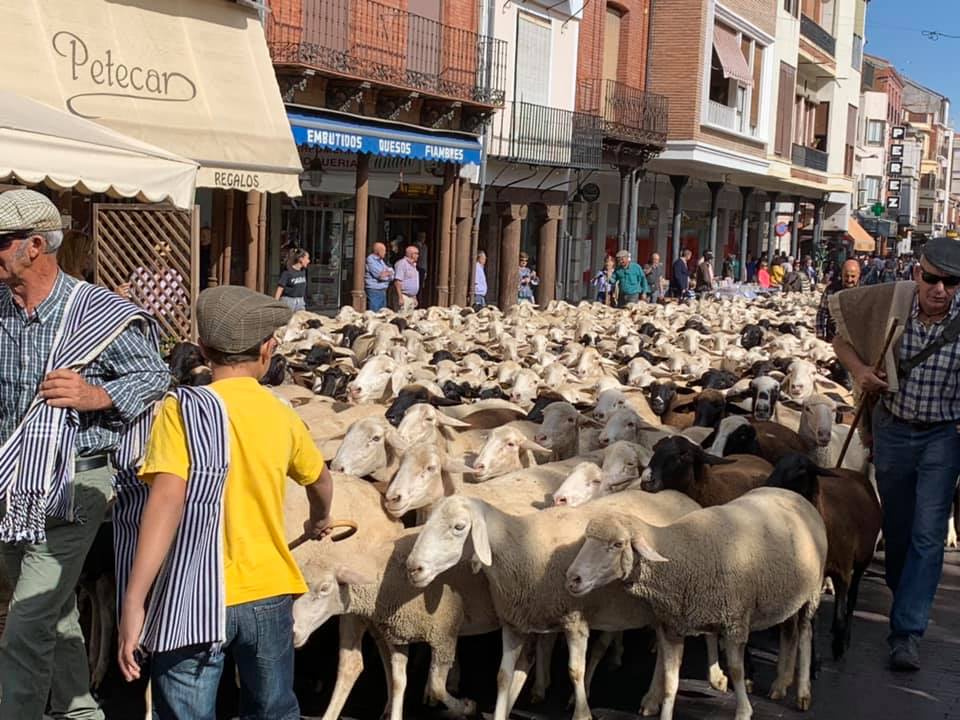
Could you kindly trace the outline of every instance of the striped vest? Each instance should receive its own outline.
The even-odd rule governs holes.
[[[163,652],[194,645],[220,645],[226,640],[223,543],[223,494],[229,462],[228,424],[226,410],[220,397],[207,388],[182,386],[169,393],[178,399],[187,439],[189,467],[184,513],[172,546],[152,588],[148,603],[141,644],[148,652]],[[117,478],[115,486],[117,497],[113,518],[118,600],[123,598],[138,541],[140,520],[150,489],[133,474]]]
[[[79,412],[73,409],[51,407],[38,395],[32,402],[20,424],[0,449],[0,498],[6,498],[7,512],[0,524],[0,541],[10,543],[41,543],[46,541],[45,522],[48,516],[72,522],[83,522],[85,518],[77,517],[74,511],[73,493],[75,446],[80,420]],[[147,336],[158,347],[158,334],[154,320],[137,307],[104,288],[81,282],[70,293],[46,365],[46,374],[55,369],[81,370],[95,359],[123,332],[133,323],[140,322]],[[136,436],[149,426],[150,411],[125,429],[120,442],[121,448],[128,443],[136,444]],[[136,450],[129,448],[114,452],[115,468],[127,468],[127,464],[116,464],[119,458],[132,456]]]

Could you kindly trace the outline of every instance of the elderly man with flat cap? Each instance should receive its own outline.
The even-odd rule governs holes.
[[[54,718],[103,718],[89,691],[88,664],[78,617],[75,589],[85,557],[104,518],[110,496],[114,470],[132,472],[139,431],[144,433],[153,405],[170,383],[169,371],[158,354],[154,321],[140,309],[108,290],[76,280],[58,269],[57,252],[63,236],[61,216],[51,201],[36,191],[21,189],[0,193],[0,499],[3,506],[0,534],[3,573],[14,588],[0,649],[0,717],[39,720],[47,708]]]
[[[873,456],[884,513],[883,530],[886,552],[886,581],[894,596],[890,619],[890,663],[893,670],[912,671],[920,669],[919,645],[942,572],[944,537],[960,467],[960,274],[960,241],[937,237],[926,244],[912,280],[845,290],[830,297],[829,305],[838,333],[833,342],[838,358],[852,374],[860,391],[879,395],[872,417]],[[873,371],[894,322],[897,328],[879,371]]]

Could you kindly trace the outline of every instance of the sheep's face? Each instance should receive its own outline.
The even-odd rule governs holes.
[[[472,539],[475,524],[483,524],[483,519],[475,512],[469,499],[456,496],[444,501],[432,514],[418,535],[413,548],[407,559],[407,575],[412,585],[421,588],[426,587],[441,573],[468,557],[468,545],[478,543]],[[476,534],[482,533],[486,538],[485,524],[482,529],[478,528]],[[486,545],[486,558],[489,565],[489,545]]]
[[[579,414],[574,406],[566,402],[554,402],[543,409],[544,420],[534,439],[537,444],[549,449],[554,449],[566,445],[575,444],[579,425]]]
[[[539,384],[539,377],[531,371],[521,371],[516,375],[510,397],[511,402],[523,405],[532,404],[537,396],[537,391]]]
[[[676,396],[676,389],[672,383],[654,383],[649,387],[650,397],[650,404],[651,408],[656,415],[662,416],[667,412]]]
[[[739,447],[742,442],[742,438],[738,434],[749,427],[749,422],[746,417],[738,416],[732,416],[722,420],[717,430],[713,443],[709,449],[709,452],[720,457],[729,454],[727,450],[728,445]]]
[[[615,517],[603,517],[591,521],[588,525],[584,541],[576,557],[566,572],[566,588],[570,594],[577,597],[585,595],[593,590],[617,581],[627,579],[633,567],[633,557],[629,533],[626,527]]]
[[[598,396],[597,404],[593,412],[593,417],[600,422],[605,422],[607,419],[615,410],[626,407],[626,399],[620,391],[616,390],[603,390]]]
[[[776,405],[780,395],[780,383],[775,379],[768,376],[761,376],[751,381],[751,388],[754,394],[753,399],[753,415],[757,420],[766,421],[772,420]]]
[[[355,379],[347,385],[348,395],[353,402],[360,403],[375,401],[379,400],[383,395],[391,378],[392,373],[396,370],[396,364],[393,359],[385,356],[377,356],[368,361],[360,370]]]
[[[621,408],[614,411],[611,415],[599,437],[599,442],[602,447],[607,447],[615,442],[623,440],[636,443],[640,433],[640,418],[633,410],[626,408]]]
[[[435,446],[425,445],[415,445],[405,454],[395,475],[388,486],[384,496],[386,510],[394,517],[400,517],[410,510],[425,507],[442,498],[444,493],[442,481],[443,459]]]
[[[827,397],[815,396],[808,399],[803,403],[799,433],[804,442],[819,447],[825,447],[829,445],[832,439],[834,421],[836,414],[836,404]]]
[[[308,591],[297,599],[293,605],[293,636],[294,646],[299,648],[305,644],[313,632],[327,621],[330,617],[341,614],[345,611],[347,589],[338,582],[335,568],[320,564],[308,564],[304,569],[308,579]]]
[[[412,445],[425,442],[434,443],[440,439],[440,423],[436,409],[431,405],[424,403],[419,403],[410,408],[405,414],[398,427],[398,433],[405,443]]]
[[[668,489],[672,489],[687,492],[693,485],[699,460],[696,446],[684,437],[669,437],[658,442],[654,449],[654,453],[647,468],[642,477],[642,489],[652,493]]]
[[[519,469],[523,467],[520,456],[521,450],[532,450],[545,453],[551,453],[550,449],[529,440],[521,433],[513,427],[502,427],[493,429],[480,450],[473,465],[478,480],[483,481]]]
[[[387,451],[388,442],[395,450],[403,449],[403,444],[396,430],[390,426],[383,420],[376,418],[362,418],[351,425],[330,465],[331,470],[361,477],[374,473],[388,464]]]
[[[621,491],[633,486],[639,482],[641,473],[646,465],[651,461],[652,453],[645,448],[627,443],[618,442],[611,446],[604,457],[601,490],[604,495]]]
[[[553,501],[555,505],[564,505],[572,507],[577,507],[602,494],[603,478],[603,470],[593,463],[585,462],[577,465],[553,495]]]

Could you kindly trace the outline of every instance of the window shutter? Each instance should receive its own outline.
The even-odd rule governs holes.
[[[794,107],[796,69],[781,61],[779,77],[775,147],[775,154],[785,157],[791,157],[792,126]]]
[[[763,98],[761,96],[761,81],[763,58],[763,49],[760,45],[755,43],[754,48],[753,71],[753,90],[752,103],[750,115],[750,123],[752,128],[758,128],[760,104]]]

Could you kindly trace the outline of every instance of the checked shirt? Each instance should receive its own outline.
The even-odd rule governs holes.
[[[900,391],[894,395],[888,396],[887,405],[893,415],[907,421],[930,423],[960,420],[960,339],[941,348],[923,363],[913,369],[908,378],[900,381]],[[904,361],[915,356],[929,344],[939,338],[945,328],[960,312],[960,293],[954,299],[947,317],[940,322],[928,327],[919,321],[919,301],[914,297],[911,315],[901,341],[899,360]]]
[[[124,426],[132,422],[166,390],[170,382],[169,370],[138,327],[129,327],[106,350],[81,373],[87,382],[103,387],[113,400],[114,409],[106,412],[81,413],[79,433],[76,446],[78,454],[87,455],[114,449]],[[15,302],[6,286],[0,286],[0,443],[6,441],[18,426],[38,391],[63,313],[66,300],[77,280],[60,271],[50,293],[29,317]]]

